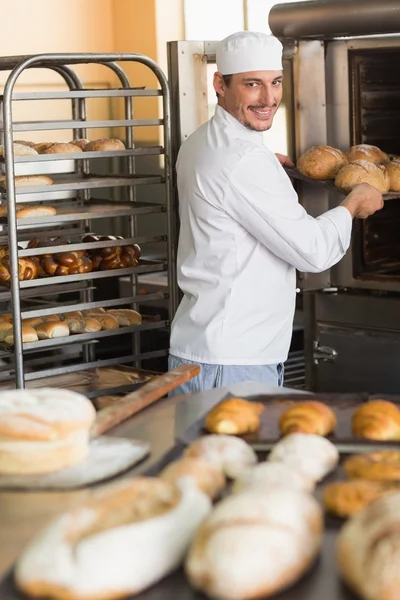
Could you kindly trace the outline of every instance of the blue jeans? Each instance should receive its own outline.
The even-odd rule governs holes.
[[[283,386],[284,371],[284,367],[282,363],[271,365],[218,365],[202,363],[197,363],[171,355],[170,354],[167,367],[171,370],[183,364],[199,364],[201,368],[200,374],[169,393],[169,397],[183,394],[196,393],[220,387],[228,387],[235,383],[251,381],[256,382],[264,382],[272,385]]]

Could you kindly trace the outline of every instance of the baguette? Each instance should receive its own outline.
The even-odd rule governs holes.
[[[61,321],[59,322],[53,322],[41,323],[35,326],[36,331],[39,339],[51,339],[61,337],[65,337],[70,335],[70,331],[68,325]]]
[[[109,486],[104,490],[93,493],[85,503],[75,507],[54,521],[30,543],[18,560],[15,571],[15,580],[18,588],[25,594],[63,600],[107,600],[138,594],[178,568],[194,533],[211,509],[211,503],[208,497],[191,485],[179,487],[157,478],[136,477],[130,480]]]

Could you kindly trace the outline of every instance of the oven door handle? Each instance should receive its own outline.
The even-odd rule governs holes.
[[[338,356],[338,352],[335,349],[328,346],[320,346],[318,341],[314,339],[313,348],[313,361],[317,366],[321,362],[334,362]]]

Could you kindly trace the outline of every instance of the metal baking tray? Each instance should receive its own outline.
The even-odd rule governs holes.
[[[337,192],[344,195],[348,193],[341,189],[336,187],[333,180],[318,180],[302,175],[297,169],[293,168],[284,167],[286,172],[288,176],[295,179],[300,180],[313,184],[321,185]],[[383,194],[383,198],[388,200],[398,198],[400,198],[400,192],[388,192]]]
[[[34,92],[17,92],[12,95],[12,100],[39,100],[62,99],[87,98],[118,97],[137,97],[162,96],[162,91],[157,89],[147,89],[143,87],[138,87],[114,89],[93,89],[56,91]],[[0,100],[2,100],[4,96],[0,95]]]

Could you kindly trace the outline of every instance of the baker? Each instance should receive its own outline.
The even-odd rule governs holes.
[[[231,35],[218,43],[216,55],[217,69],[212,83],[219,99],[214,116],[191,135],[181,146],[177,162],[177,183],[179,199],[180,231],[177,261],[178,282],[183,297],[172,323],[170,346],[169,369],[191,361],[201,365],[200,375],[175,390],[174,394],[195,392],[245,381],[255,381],[283,385],[283,364],[287,357],[291,339],[296,293],[296,269],[302,272],[323,272],[342,258],[349,247],[353,217],[365,218],[384,206],[382,196],[375,188],[365,184],[356,185],[341,205],[313,219],[298,202],[297,194],[281,164],[293,164],[287,157],[276,155],[264,145],[262,133],[271,127],[282,96],[282,45],[276,37],[247,31]]]

